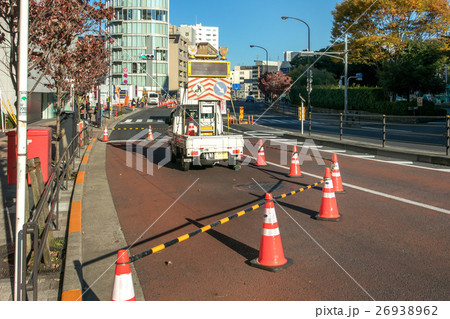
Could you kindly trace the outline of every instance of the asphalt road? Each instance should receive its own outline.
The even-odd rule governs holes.
[[[449,198],[450,180],[446,171],[375,161],[339,153],[339,164],[346,194],[337,194],[338,209],[343,216],[341,222],[322,222],[311,218],[318,212],[322,197],[320,186],[278,201],[275,205],[285,256],[294,260],[293,265],[279,272],[273,273],[252,267],[247,263],[258,256],[264,209],[259,209],[199,235],[134,262],[146,300],[413,300],[448,300],[449,264]],[[324,173],[325,166],[329,166],[332,153],[319,148],[321,156],[302,157],[303,178],[287,178],[291,153],[280,149],[276,134],[269,129],[258,128],[247,142],[254,146],[263,137],[268,166],[257,167],[254,160],[237,172],[224,166],[193,168],[187,172],[182,172],[178,162],[157,166],[164,159],[167,146],[163,129],[164,125],[156,120],[171,111],[162,109],[142,110],[116,127],[110,136],[106,157],[107,175],[117,212],[127,243],[132,246],[131,255],[154,247],[261,202],[265,193],[261,186],[275,195],[286,193],[318,181]],[[162,135],[152,142],[139,142],[138,148],[125,141],[142,131],[141,138],[145,140],[147,123],[152,123],[152,129],[161,128]]]
[[[401,121],[392,117],[388,117],[386,123],[386,139],[387,143],[397,142],[412,143],[416,145],[423,144],[438,146],[444,151],[446,143],[446,123],[445,119],[429,118],[429,122],[412,124]],[[238,102],[234,104],[236,112],[239,113],[239,107],[244,106],[246,114],[254,114],[254,119],[259,124],[266,126],[291,130],[300,131],[300,122],[294,117],[270,111],[266,111],[267,107],[261,103],[250,103]],[[349,117],[348,122],[345,122],[343,128],[343,136],[347,138],[357,138],[370,140],[381,144],[382,136],[382,121],[380,116],[378,121],[372,120],[368,117],[359,117],[355,118]],[[340,119],[339,114],[333,115],[312,112],[311,129],[312,133],[321,134],[326,134],[339,137],[340,131]],[[304,131],[308,132],[309,121],[304,121]]]

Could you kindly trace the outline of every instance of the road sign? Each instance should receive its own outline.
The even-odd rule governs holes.
[[[216,84],[215,82],[214,89],[213,87],[214,92],[217,96],[222,97],[227,93],[228,89],[227,85],[223,82],[217,82]]]
[[[239,83],[237,84],[232,84],[232,90],[236,91],[241,90],[241,84]]]
[[[422,105],[423,107],[423,98],[421,97],[417,97],[417,106],[421,107]]]
[[[123,84],[127,84],[128,82],[127,78],[126,80],[125,78],[123,81]]]
[[[128,68],[123,68],[123,73],[127,73],[128,72]]]
[[[306,108],[302,106],[303,107],[298,107],[298,117],[299,121],[305,120],[305,110]]]
[[[227,79],[219,78],[204,78],[190,77],[188,83],[188,99],[193,100],[231,100],[231,83]]]

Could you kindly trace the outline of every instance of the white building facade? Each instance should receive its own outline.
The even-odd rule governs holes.
[[[190,26],[186,25],[181,25],[180,28],[191,28],[195,30],[195,33],[196,43],[205,42],[207,42],[211,44],[214,48],[218,50],[219,48],[219,27],[207,26],[202,26],[202,24],[198,24]]]

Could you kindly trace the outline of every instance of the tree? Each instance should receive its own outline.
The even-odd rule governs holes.
[[[337,40],[348,29],[349,51],[350,49],[349,60],[356,63],[375,64],[385,61],[399,54],[407,44],[409,40],[441,39],[450,29],[450,5],[448,0],[379,0],[375,2],[371,0],[347,0],[336,5],[336,9],[332,12],[334,19],[332,31],[332,41]],[[338,42],[342,44],[343,38]]]
[[[72,46],[77,37],[90,32],[94,32],[98,22],[106,17],[111,19],[113,15],[113,8],[106,9],[104,4],[97,2],[89,3],[83,0],[29,0],[29,7],[30,14],[29,21],[29,54],[28,73],[36,69],[41,71],[35,79],[35,85],[27,91],[31,94],[44,76],[48,76],[48,69],[55,60],[62,60],[58,57],[63,55],[67,48]],[[6,50],[5,55],[8,59],[0,62],[4,65],[3,71],[8,73],[17,97],[18,37],[19,0],[0,0],[0,42]],[[96,52],[92,52],[95,57]]]
[[[60,118],[63,100],[70,90],[73,82],[77,89],[83,90],[92,89],[95,83],[108,72],[108,53],[105,48],[106,38],[99,35],[95,36],[91,34],[98,31],[98,25],[103,18],[112,19],[112,8],[105,9],[105,5],[97,2],[90,3],[77,0],[30,0],[30,19],[41,21],[42,25],[40,29],[35,31],[30,35],[31,57],[31,63],[35,65],[41,76],[45,76],[47,81],[46,86],[56,91],[56,134],[58,141],[60,137]],[[56,154],[55,161],[59,160],[59,143],[56,143]],[[84,35],[84,39],[79,38]]]
[[[383,69],[380,73],[381,82],[384,88],[399,95],[405,96],[409,98],[409,94],[416,91],[424,93],[440,93],[444,91],[445,87],[445,82],[437,76],[438,70],[442,67],[444,59],[441,50],[443,46],[442,42],[431,40],[424,41],[410,40],[407,45],[396,58],[388,61],[384,64]]]
[[[289,91],[292,83],[292,77],[285,75],[283,72],[279,71],[278,72],[268,73],[264,73],[258,80],[258,87],[264,95],[269,96],[275,95],[279,96]]]

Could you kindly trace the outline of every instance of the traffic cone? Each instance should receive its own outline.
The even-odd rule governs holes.
[[[190,118],[188,129],[187,135],[189,135],[194,136],[195,134],[195,124],[194,126],[192,115]]]
[[[333,183],[331,177],[330,169],[327,167],[325,170],[325,183],[323,189],[322,199],[320,208],[319,213],[314,217],[319,220],[332,221],[339,221],[341,216],[338,211],[335,195],[333,189]]]
[[[262,234],[261,236],[259,257],[249,261],[252,266],[275,272],[284,268],[292,264],[292,260],[285,258],[282,246],[281,238],[274,206],[273,197],[271,193],[267,193],[265,199],[267,201],[265,205],[265,211]]]
[[[293,148],[293,152],[291,160],[291,164],[290,168],[289,177],[302,177],[299,159],[299,155],[298,154],[296,145],[294,145]]]
[[[337,158],[337,155],[334,153],[332,157],[331,173],[334,190],[335,193],[346,193],[344,189],[343,188],[342,181],[340,173],[339,166]]]
[[[153,137],[151,125],[149,125],[148,140],[149,141],[153,141],[154,139]]]
[[[104,142],[108,142],[109,140],[108,132],[106,124],[105,127],[102,141]]]
[[[116,264],[115,275],[111,300],[114,301],[136,301],[133,284],[128,254],[128,250],[119,250]]]
[[[256,165],[259,166],[263,166],[267,165],[266,163],[264,149],[262,140],[260,138],[259,143],[260,147],[258,151],[258,155]]]

